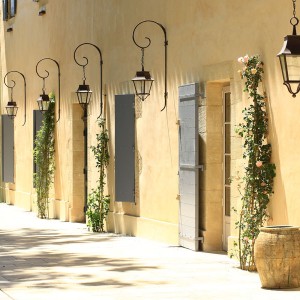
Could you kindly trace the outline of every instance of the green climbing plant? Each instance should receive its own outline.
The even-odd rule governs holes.
[[[238,125],[236,129],[237,133],[243,138],[243,157],[246,161],[243,177],[238,178],[241,180],[240,189],[242,203],[242,207],[239,213],[239,219],[236,223],[239,232],[238,243],[238,253],[241,269],[246,270],[255,270],[254,249],[255,242],[259,232],[259,228],[265,224],[269,217],[267,211],[267,206],[270,200],[270,196],[273,192],[273,182],[275,175],[275,164],[271,163],[271,144],[267,143],[268,125],[268,119],[266,109],[266,98],[258,92],[259,85],[262,81],[263,71],[263,65],[258,56],[250,56],[247,55],[237,60],[244,66],[240,76],[245,80],[245,87],[244,92],[247,92],[252,102],[249,106],[243,110],[243,122]]]
[[[104,195],[105,182],[106,174],[106,170],[109,163],[109,159],[108,142],[109,141],[108,132],[105,126],[105,119],[101,118],[98,121],[98,125],[100,129],[100,133],[96,135],[97,142],[96,146],[91,146],[91,149],[94,155],[96,162],[96,166],[98,170],[99,175],[99,179],[97,181],[97,187],[91,191],[91,192],[88,196],[88,205],[86,213],[87,217],[87,226],[94,232],[104,232],[104,222],[107,217],[109,211],[110,197],[109,195]]]
[[[49,218],[49,192],[54,179],[55,163],[55,139],[54,135],[55,123],[55,97],[53,93],[49,93],[50,101],[48,112],[47,110],[44,115],[41,128],[37,133],[34,144],[34,152],[33,150],[34,161],[36,164],[36,172],[34,175],[34,182],[36,190],[37,196],[37,200],[38,216],[41,218]]]

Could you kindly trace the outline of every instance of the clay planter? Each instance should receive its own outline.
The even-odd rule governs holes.
[[[300,286],[300,231],[298,227],[290,226],[269,226],[260,228],[260,232],[255,243],[254,252],[254,256],[257,269],[261,282],[263,288],[296,288]]]

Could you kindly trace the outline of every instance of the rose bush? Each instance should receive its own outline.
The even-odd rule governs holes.
[[[239,135],[244,141],[243,147],[244,147],[243,157],[246,161],[246,165],[244,174],[239,185],[240,189],[242,204],[242,208],[239,214],[239,221],[235,223],[239,231],[239,237],[237,246],[241,269],[255,270],[254,251],[254,245],[259,232],[259,228],[268,220],[267,207],[270,197],[273,192],[273,180],[275,176],[275,166],[271,161],[271,145],[267,142],[268,126],[268,120],[266,110],[266,102],[265,96],[258,93],[258,87],[262,79],[263,69],[263,65],[258,56],[246,56],[237,59],[243,66],[243,70],[238,72],[245,81],[245,87],[244,91],[247,92],[252,102],[249,106],[243,110],[244,118],[244,122],[238,125],[236,130]]]

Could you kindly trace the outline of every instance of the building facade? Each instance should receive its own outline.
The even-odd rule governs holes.
[[[111,197],[110,211],[107,222],[108,231],[152,239],[197,250],[227,250],[238,236],[235,227],[237,216],[232,213],[231,207],[240,208],[240,195],[235,181],[231,182],[227,179],[243,169],[242,142],[233,129],[242,119],[242,110],[250,102],[243,90],[243,82],[238,72],[240,66],[236,59],[246,54],[259,54],[264,63],[265,76],[262,88],[267,94],[270,130],[268,139],[273,147],[272,161],[277,165],[274,192],[269,206],[270,224],[285,224],[300,225],[300,219],[297,212],[300,207],[297,190],[299,180],[298,165],[299,133],[297,124],[300,101],[291,96],[283,85],[279,61],[276,56],[282,46],[284,36],[291,33],[290,20],[292,9],[285,0],[246,1],[220,0],[86,0],[3,1],[9,6],[2,9],[3,20],[1,28],[1,82],[8,71],[17,70],[26,76],[27,90],[26,122],[23,127],[25,108],[21,77],[9,77],[16,82],[14,96],[20,108],[11,128],[13,135],[6,132],[2,121],[2,173],[10,172],[10,180],[2,179],[2,200],[28,210],[36,210],[35,200],[36,194],[33,184],[33,144],[36,121],[34,115],[37,108],[36,100],[41,93],[43,81],[36,74],[36,63],[44,58],[52,58],[60,64],[61,119],[56,123],[55,136],[55,177],[50,203],[50,217],[72,222],[84,222],[84,151],[82,109],[77,101],[75,92],[83,77],[82,70],[74,61],[74,51],[81,43],[92,43],[101,49],[103,61],[103,88],[104,114],[110,139],[109,148],[111,158],[107,173],[106,191]],[[100,89],[99,56],[93,47],[81,47],[78,58],[88,57],[89,63],[86,68],[86,81],[94,92],[88,109],[88,146],[95,145],[98,131],[97,118],[100,113]],[[145,22],[136,29],[136,38],[143,48],[151,38],[151,44],[144,52],[145,69],[150,71],[155,80],[149,97],[144,102],[136,98],[131,80],[141,67],[141,51],[131,39],[135,26],[145,20],[153,20],[166,28],[167,48],[167,102],[164,110],[165,75],[164,62],[164,33],[154,22]],[[46,91],[58,94],[57,67],[50,61],[43,61],[40,71],[47,70]],[[98,176],[92,151],[88,151],[88,191],[94,187]],[[6,118],[5,106],[9,97],[9,89],[2,84],[1,95],[2,120]],[[5,143],[13,145],[8,159],[3,153]]]

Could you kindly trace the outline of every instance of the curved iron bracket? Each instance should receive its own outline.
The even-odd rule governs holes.
[[[99,47],[91,43],[87,42],[86,42],[77,46],[75,50],[74,51],[74,60],[76,63],[78,65],[82,67],[83,67],[83,71],[89,62],[87,57],[83,56],[82,58],[84,59],[84,63],[80,63],[76,58],[76,53],[79,48],[84,45],[89,45],[94,47],[98,51],[100,58],[100,114],[98,117],[99,119],[102,115],[103,109],[103,94],[102,96],[103,90],[103,67],[103,62],[102,55],[101,51]],[[84,82],[85,80],[85,72],[84,74]]]
[[[8,75],[12,73],[16,73],[22,76],[22,77],[24,81],[24,123],[21,125],[24,126],[26,122],[26,101],[27,103],[26,96],[26,80],[24,74],[18,71],[9,71],[4,77],[4,83],[9,89],[13,89],[15,87],[16,83],[14,80],[10,80],[13,82],[13,85],[11,86],[8,84],[6,80]]]
[[[151,20],[144,20],[136,25],[133,31],[132,36],[133,41],[137,47],[138,47],[143,50],[144,49],[148,48],[151,44],[151,40],[150,38],[146,36],[145,38],[147,41],[147,43],[143,46],[137,43],[136,39],[135,38],[135,32],[136,30],[139,26],[140,25],[147,22],[153,23],[157,25],[163,30],[164,36],[164,47],[165,51],[164,56],[164,64],[165,82],[164,101],[164,105],[162,109],[160,110],[162,111],[166,108],[167,104],[168,91],[167,90],[167,48],[168,44],[167,35],[165,27],[161,24],[155,21]]]
[[[38,71],[38,66],[42,61],[47,60],[53,61],[56,65],[58,69],[58,119],[56,121],[57,123],[60,119],[60,110],[61,112],[60,101],[60,68],[59,63],[55,60],[51,58],[43,58],[37,63],[36,68],[36,74],[41,78],[44,80],[49,77],[49,73],[45,68],[44,72],[46,73],[46,76],[42,76]]]

